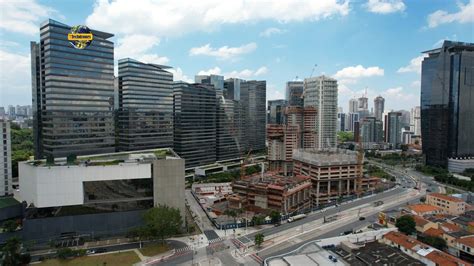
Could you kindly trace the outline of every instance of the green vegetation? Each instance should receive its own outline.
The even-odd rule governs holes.
[[[58,258],[64,260],[70,258],[76,257],[80,257],[86,255],[86,250],[82,249],[72,250],[74,249],[68,248],[62,248],[58,250],[57,253]]]
[[[447,244],[445,240],[443,238],[435,236],[419,236],[418,239],[419,240],[424,243],[434,247],[440,250],[444,250],[447,248]]]
[[[434,175],[432,176],[443,174],[448,174],[449,172],[445,169],[437,167],[429,166],[420,166],[422,165],[415,167],[416,170],[425,174],[430,175]]]
[[[17,178],[18,174],[18,162],[25,161],[29,159],[33,154],[34,149],[33,138],[33,133],[31,128],[27,128],[23,129],[18,126],[17,124],[11,123],[11,136],[12,162],[12,176]]]
[[[369,151],[365,153],[365,157],[382,161],[384,163],[390,165],[398,165],[413,164],[417,164],[421,163],[422,157],[419,155],[406,154],[403,152],[402,154],[394,153],[387,154],[383,156],[379,154],[378,154],[374,151]]]
[[[262,244],[264,241],[264,235],[261,233],[259,233],[255,235],[255,240],[254,238],[255,245],[258,247],[256,248],[260,248]]]
[[[240,178],[240,170],[238,169],[239,170],[234,170],[225,172],[215,173],[207,175],[205,179],[201,180],[200,183],[216,183],[231,182],[239,178]],[[261,171],[261,167],[258,165],[252,165],[254,166],[249,166],[245,168],[245,175],[251,175],[257,173]]]
[[[16,220],[12,219],[13,220],[8,220],[3,223],[2,226],[3,230],[6,232],[15,232],[18,227],[18,222],[17,224]]]
[[[276,223],[281,221],[281,216],[280,212],[276,211],[273,210],[272,212],[271,210],[270,217],[273,223]]]
[[[349,131],[339,131],[337,134],[337,139],[339,143],[347,142],[350,141],[354,141],[354,136],[353,132]]]
[[[265,223],[265,218],[264,216],[256,215],[257,216],[253,216],[251,221],[255,224],[253,225],[260,225]]]
[[[372,165],[367,165],[367,173],[369,176],[373,176],[389,180],[394,182],[395,181],[395,177],[387,173],[382,169],[376,166]]]
[[[31,258],[29,254],[20,254],[21,243],[19,239],[17,237],[14,237],[7,239],[5,244],[2,249],[3,257],[2,265],[7,266],[25,265],[29,263],[31,259]]]
[[[0,208],[3,208],[19,204],[19,202],[15,199],[12,197],[2,197],[4,198],[0,198]]]
[[[138,250],[145,256],[154,256],[165,252],[171,249],[170,248],[168,245],[164,244],[149,244]]]
[[[102,166],[117,165],[124,162],[124,160],[111,160],[107,161],[93,161],[88,164],[91,166]]]
[[[396,224],[395,224],[399,231],[405,234],[410,235],[416,232],[416,224],[413,217],[409,215],[404,215],[397,219]]]
[[[461,174],[463,175],[471,178],[471,181],[474,177],[474,168],[468,168]]]
[[[143,238],[152,239],[159,238],[164,242],[165,237],[169,237],[180,233],[183,222],[182,223],[182,218],[178,209],[169,207],[165,205],[158,205],[160,206],[147,210],[144,216],[145,226],[139,229],[138,235]]]
[[[38,265],[51,266],[63,265],[72,266],[87,266],[120,265],[132,265],[140,261],[139,257],[135,252],[131,251],[126,251],[128,252],[123,252],[93,256],[87,256],[71,259],[63,260],[57,259],[47,260]]]
[[[470,191],[474,191],[474,178],[472,177],[471,176],[471,180],[465,180],[456,178],[445,169],[437,167],[427,166],[417,166],[415,169],[420,172],[421,172],[425,174],[434,176],[434,179],[439,182],[457,187]],[[468,176],[472,171],[473,170],[467,169],[465,170],[468,172]]]

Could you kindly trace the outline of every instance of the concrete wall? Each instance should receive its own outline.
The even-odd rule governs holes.
[[[185,208],[185,180],[184,176],[185,170],[185,159],[168,159],[166,160],[155,160],[153,163],[153,175],[154,205],[162,204],[179,209],[184,222]]]
[[[151,169],[150,164],[126,163],[121,163],[117,165],[101,166],[85,166],[81,165],[67,166],[34,166],[26,162],[21,162],[19,165],[19,176],[20,194],[21,198],[29,204],[33,203],[37,208],[73,205],[79,205],[84,203],[83,181],[89,181],[114,180],[151,178]]]

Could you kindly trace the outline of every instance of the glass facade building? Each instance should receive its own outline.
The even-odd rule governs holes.
[[[288,103],[288,106],[296,106],[303,107],[303,97],[304,85],[303,81],[288,81],[286,84],[286,99]]]
[[[232,100],[222,97],[217,99],[216,124],[216,158],[218,161],[238,158],[240,154],[241,110],[241,106],[239,101]]]
[[[284,124],[285,122],[285,109],[287,105],[287,101],[285,100],[270,100],[268,101],[267,114],[267,124]]]
[[[106,153],[115,151],[113,111],[114,95],[114,44],[109,40],[113,34],[92,30],[94,38],[91,44],[85,49],[76,49],[69,42],[67,37],[71,27],[53,20],[48,20],[40,25],[40,43],[31,42],[32,95],[34,126],[35,157],[40,158],[46,156],[62,157],[74,154],[79,155],[99,153]]]
[[[182,82],[173,83],[174,119],[174,149],[181,157],[185,159],[185,168],[214,163],[216,160],[216,91],[212,85],[198,84],[190,84]]]
[[[254,151],[262,150],[266,148],[265,139],[266,141],[266,81],[257,81],[254,80],[250,81],[241,82],[241,100],[243,109],[242,134],[241,143],[245,151],[251,150]]]
[[[447,167],[448,158],[469,157],[474,155],[474,115],[474,67],[474,44],[461,42],[445,41],[441,48],[423,52],[429,56],[425,57],[422,63],[421,84],[421,133],[423,137],[423,152],[426,158],[426,164],[436,166]]]
[[[118,119],[117,123],[118,129],[118,149],[121,151],[140,150],[156,148],[173,147],[173,86],[172,88],[173,74],[165,70],[170,67],[160,65],[143,63],[129,58],[119,60],[118,75],[119,73],[118,84]]]

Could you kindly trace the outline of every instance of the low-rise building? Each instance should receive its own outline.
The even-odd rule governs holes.
[[[442,209],[438,207],[432,205],[424,204],[414,204],[406,207],[409,212],[413,214],[422,216],[427,215],[437,214],[442,213]]]
[[[470,236],[463,237],[459,238],[456,242],[456,246],[458,251],[458,257],[469,262],[474,263],[474,236],[472,235]]]
[[[310,207],[310,196],[311,182],[309,178],[302,176],[286,177],[277,175],[274,173],[266,173],[262,176],[258,174],[232,183],[233,194],[228,196],[229,208],[236,209],[240,209],[244,208],[252,211],[259,212],[267,210],[274,210],[285,214],[293,212],[298,210],[302,210]]]
[[[443,212],[444,213],[452,215],[459,215],[465,212],[465,208],[466,204],[462,199],[455,197],[439,193],[431,193],[426,196],[426,202],[427,204],[441,208]]]

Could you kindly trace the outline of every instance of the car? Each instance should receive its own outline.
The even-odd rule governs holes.
[[[104,248],[98,248],[98,250],[97,248],[95,252],[98,253],[104,253],[108,251]]]
[[[86,251],[86,255],[89,255],[97,253],[96,252],[96,250],[92,249],[90,249]]]
[[[362,216],[358,218],[360,219],[358,220],[362,221],[366,219],[366,218]]]

